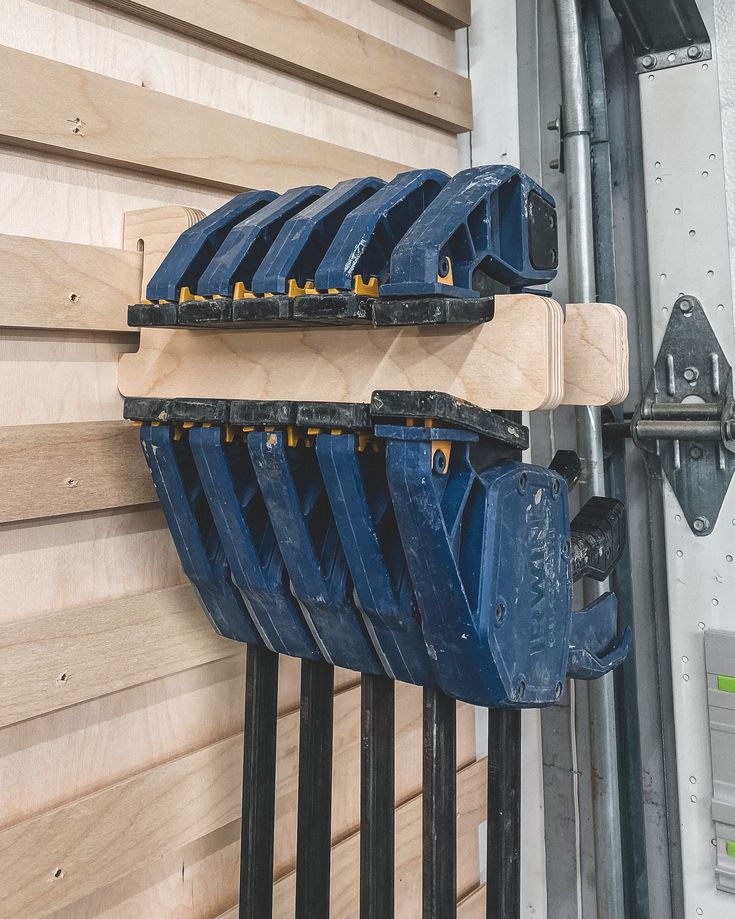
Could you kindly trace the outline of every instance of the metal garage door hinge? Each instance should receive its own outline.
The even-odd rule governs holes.
[[[653,372],[642,398],[634,413],[623,422],[605,424],[606,438],[631,437],[638,447],[649,454],[657,456],[691,529],[696,535],[705,536],[712,532],[735,469],[735,407],[733,403],[732,369],[699,301],[691,295],[681,295],[674,305]]]

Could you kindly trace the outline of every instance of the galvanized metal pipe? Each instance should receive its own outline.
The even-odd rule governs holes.
[[[570,301],[592,303],[596,298],[596,289],[588,87],[580,0],[555,0],[561,69],[564,155],[567,195],[567,236]],[[589,684],[590,734],[598,919],[618,919],[625,915],[623,883],[613,677],[609,675]],[[582,503],[594,495],[603,495],[605,491],[601,412],[597,407],[584,406],[576,410],[577,449],[582,463],[580,486]],[[592,601],[604,591],[605,586],[588,580],[584,581],[584,596],[586,603]]]
[[[730,429],[727,425],[724,429],[719,421],[703,420],[674,420],[640,420],[636,422],[616,422],[605,425],[605,437],[610,438],[617,438],[634,437],[640,440],[674,440],[697,441],[722,441],[724,436],[728,436]]]

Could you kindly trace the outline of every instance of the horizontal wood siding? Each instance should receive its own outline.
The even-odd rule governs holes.
[[[63,919],[212,919],[234,910],[237,902],[245,649],[214,634],[180,568],[133,426],[123,421],[117,380],[119,356],[138,349],[138,332],[127,328],[127,305],[139,298],[143,279],[164,252],[153,238],[142,253],[137,233],[142,211],[160,207],[180,229],[244,188],[286,188],[365,175],[390,178],[402,169],[433,165],[452,173],[463,165],[457,135],[472,126],[470,82],[455,71],[455,32],[467,12],[465,0],[438,0],[417,5],[341,0],[53,0],[5,0],[0,23],[0,356],[0,578],[4,588],[0,620],[0,837],[1,915]],[[353,915],[359,823],[359,674],[336,671],[333,834],[337,915]],[[421,691],[401,684],[398,688],[396,807],[402,848],[399,915],[411,916],[421,875],[416,850],[421,778]],[[300,662],[285,657],[279,662],[276,902],[292,900],[298,758]],[[482,764],[476,765],[475,712],[459,706],[460,832],[462,859],[460,898],[479,887],[477,824],[481,818]]]

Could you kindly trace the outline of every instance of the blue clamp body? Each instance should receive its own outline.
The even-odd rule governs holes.
[[[360,275],[365,284],[375,277],[381,284],[388,279],[391,255],[396,245],[419,216],[436,197],[449,180],[447,174],[435,169],[422,169],[401,173],[361,204],[348,213],[319,266],[314,279],[314,287],[320,291],[335,290],[352,290],[355,275]]]
[[[314,451],[302,444],[287,448],[283,431],[255,432],[248,435],[248,447],[259,485],[291,583],[291,589],[319,642],[325,658],[333,664],[362,672],[383,674],[382,668],[361,613],[354,603],[349,572],[329,507]]]
[[[253,277],[252,292],[256,294],[288,294],[289,280],[294,280],[300,288],[304,288],[307,281],[313,281],[318,267],[347,214],[371,196],[386,183],[375,177],[344,180],[285,223]]]
[[[393,679],[424,685],[436,685],[434,668],[426,646],[420,616],[401,545],[385,474],[385,452],[358,448],[358,438],[353,434],[318,434],[315,447],[332,514],[352,579],[356,599],[385,670]]]
[[[631,639],[628,630],[617,644],[615,598],[611,595],[584,610],[573,627],[570,527],[566,481],[551,470],[507,460],[478,474],[470,461],[468,437],[453,444],[447,471],[437,475],[432,460],[432,439],[457,437],[458,431],[378,425],[376,434],[387,439],[387,476],[407,564],[422,615],[424,632],[442,690],[456,698],[482,706],[525,707],[551,704],[561,696],[567,675],[585,678],[607,672],[624,659]]]
[[[515,291],[531,285],[545,284],[555,277],[558,260],[557,228],[554,199],[529,177],[511,165],[476,167],[462,171],[453,177],[405,234],[391,254],[390,282],[381,287],[381,297],[407,297],[433,295],[468,298],[505,290]]]
[[[579,463],[559,454],[549,469],[513,460],[518,446],[462,427],[418,425],[410,414],[402,422],[385,423],[385,415],[365,416],[346,434],[324,422],[317,428],[259,421],[267,430],[240,430],[221,419],[232,415],[232,406],[210,406],[220,420],[183,428],[147,421],[140,430],[143,449],[182,564],[217,632],[236,640],[261,643],[277,652],[441,689],[451,697],[481,706],[524,708],[552,704],[561,696],[566,678],[596,679],[622,663],[632,640],[629,628],[618,638],[616,597],[608,592],[579,612],[572,610],[572,580],[584,576],[606,578],[624,546],[624,508],[612,499],[592,498],[570,524],[568,489],[579,475]],[[277,414],[280,403],[255,414]]]
[[[317,643],[289,587],[288,576],[257,483],[248,450],[239,438],[227,444],[222,426],[192,428],[189,434],[191,450],[231,571],[233,580],[239,589],[266,644],[272,651],[311,660],[322,660]]]
[[[239,194],[209,215],[185,230],[179,237],[147,285],[146,293],[147,299],[153,302],[164,301],[178,302],[181,289],[185,287],[197,294],[197,284],[202,273],[233,226],[276,198],[276,193],[271,191],[249,191]]]
[[[314,185],[292,188],[238,223],[231,229],[202,275],[196,293],[206,297],[219,296],[233,297],[235,282],[242,282],[247,290],[251,290],[254,275],[285,222],[323,195],[328,190],[323,186]]]
[[[238,591],[230,579],[230,570],[197,475],[186,438],[176,441],[171,426],[146,424],[141,427],[140,437],[143,450],[165,516],[184,570],[194,585],[203,607],[216,631],[224,637],[247,643],[261,643],[260,636]]]

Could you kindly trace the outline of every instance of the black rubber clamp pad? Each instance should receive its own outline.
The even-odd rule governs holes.
[[[495,442],[520,450],[528,448],[528,429],[497,414],[442,392],[384,390],[373,392],[371,404],[310,401],[188,399],[124,398],[124,417],[130,420],[143,421],[182,422],[264,426],[263,425],[309,427],[354,431],[370,429],[374,424],[393,419],[401,421],[412,418],[430,418],[443,424],[472,431]]]
[[[129,420],[148,422],[152,421],[206,423],[225,424],[229,419],[229,411],[230,403],[226,400],[204,399],[188,399],[184,398],[164,399],[125,397],[124,401],[123,416]]]
[[[177,325],[177,315],[178,305],[172,302],[159,303],[161,304],[147,303],[139,303],[128,306],[128,318],[127,323],[129,327],[169,327]]]
[[[439,325],[446,324],[472,325],[490,321],[494,315],[494,296],[465,299],[435,296],[403,299],[370,298],[367,305],[374,325],[378,327],[391,326]]]
[[[529,444],[529,433],[526,427],[511,421],[498,414],[442,392],[427,391],[378,390],[373,393],[370,407],[372,420],[391,418],[431,418],[450,425],[466,429],[521,450],[527,449]]]

